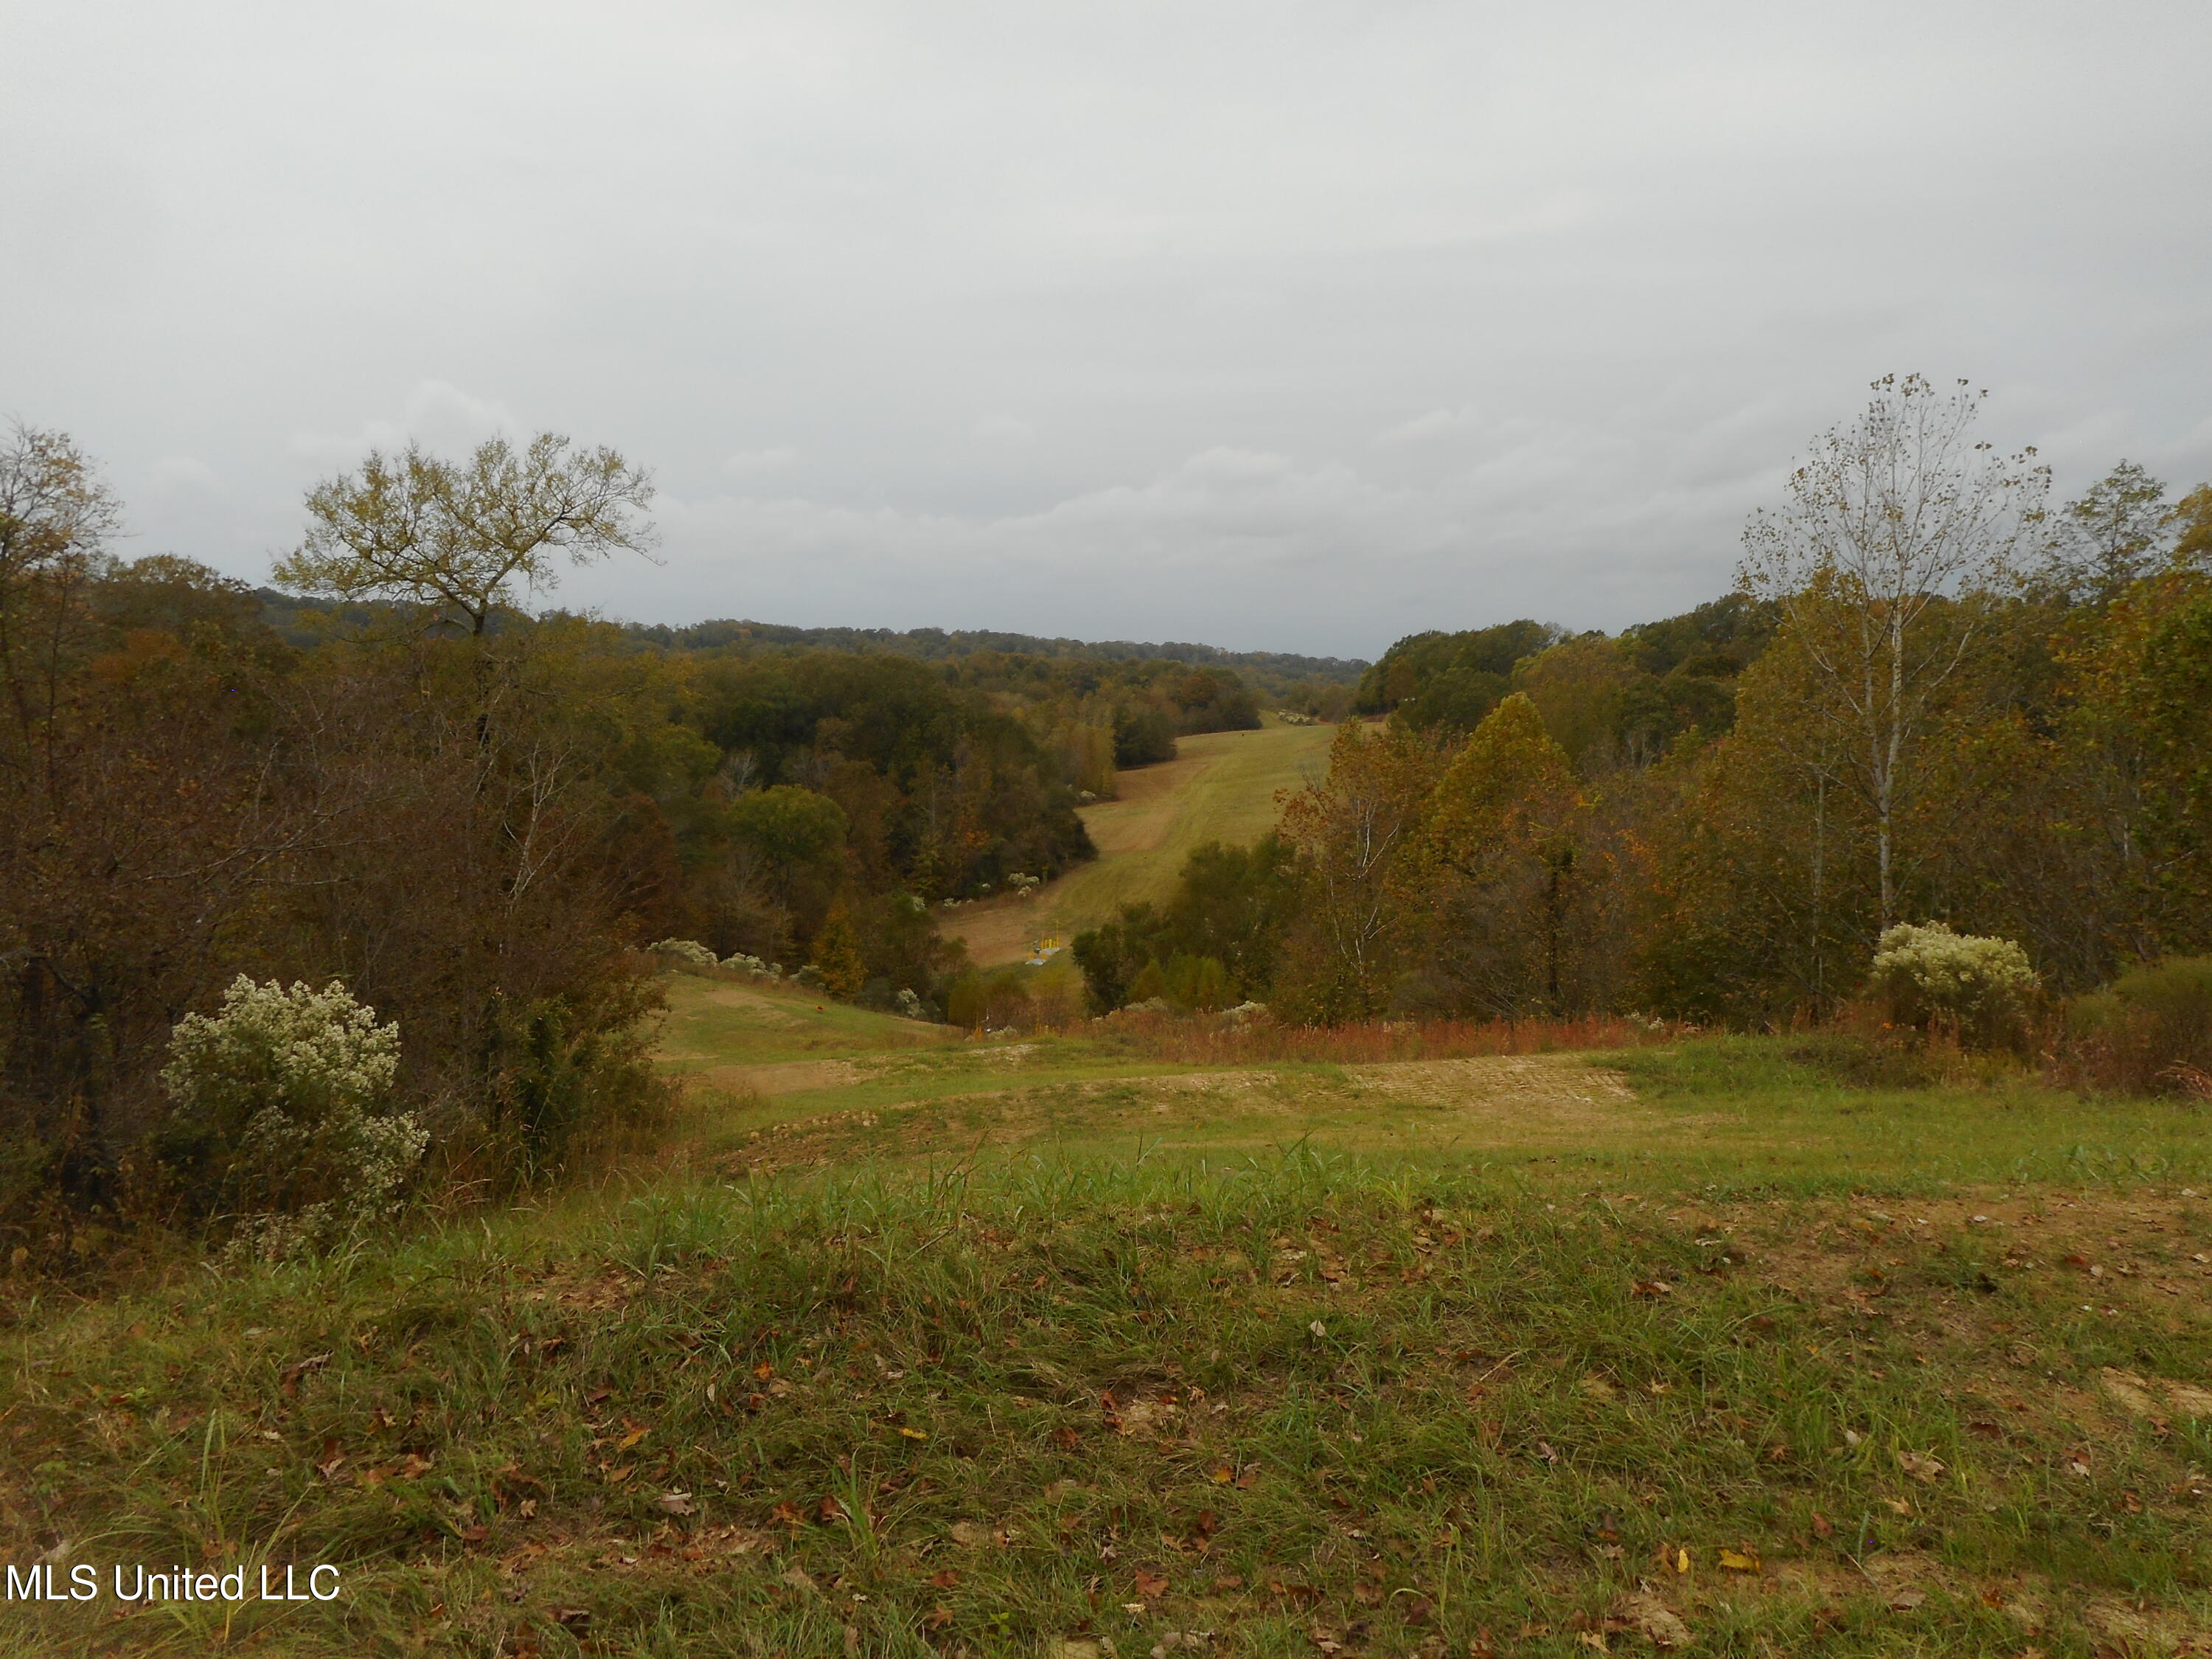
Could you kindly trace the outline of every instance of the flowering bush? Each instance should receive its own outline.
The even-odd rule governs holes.
[[[2006,939],[1957,934],[1941,922],[1923,926],[1898,925],[1882,933],[1872,966],[1870,990],[1886,1004],[1893,1023],[1924,1028],[1938,1019],[1952,1023],[1963,1041],[1991,1046],[2008,1040],[2019,1031],[2038,980],[2021,946]]]
[[[230,985],[216,1015],[187,1014],[173,1030],[161,1083],[174,1103],[167,1139],[208,1170],[218,1185],[217,1199],[240,1220],[240,1239],[255,1251],[273,1255],[322,1245],[394,1212],[399,1190],[426,1151],[429,1136],[410,1115],[385,1110],[400,1059],[397,1024],[382,1024],[337,981],[318,992],[303,983],[260,985],[242,974]]]
[[[702,944],[690,939],[667,939],[654,943],[647,948],[653,953],[669,956],[696,967],[714,968],[720,965],[714,952]]]

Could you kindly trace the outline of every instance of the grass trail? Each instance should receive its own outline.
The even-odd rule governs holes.
[[[1026,900],[1002,898],[963,905],[945,915],[944,932],[967,942],[972,958],[984,965],[1021,959],[1036,941],[1049,935],[1064,939],[1108,918],[1121,903],[1166,896],[1191,849],[1211,840],[1241,845],[1255,840],[1275,824],[1277,790],[1298,787],[1309,772],[1322,770],[1334,726],[1288,726],[1271,721],[1259,730],[1181,738],[1176,761],[1120,774],[1120,799],[1081,810],[1100,855]]]

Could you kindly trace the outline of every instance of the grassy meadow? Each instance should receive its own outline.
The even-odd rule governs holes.
[[[690,1086],[667,1141],[599,1183],[520,1212],[453,1217],[351,1255],[266,1268],[175,1265],[97,1297],[9,1281],[0,1496],[9,1561],[340,1565],[345,1591],[331,1603],[0,1604],[0,1654],[1033,1656],[1126,1659],[1148,1655],[2147,1654],[2204,1650],[2211,1638],[2212,1137],[2189,1106],[2087,1098],[1996,1066],[1943,1072],[1840,1038],[1702,1038],[1611,1032],[1401,1029],[1317,1040],[1121,1020],[1060,1035],[980,1042],[776,990],[674,977],[663,1055]]]
[[[1273,829],[1278,814],[1275,794],[1325,770],[1334,726],[1282,725],[1270,716],[1261,729],[1180,737],[1176,760],[1118,774],[1118,798],[1079,810],[1099,854],[1025,900],[1006,896],[963,904],[943,919],[945,935],[965,940],[973,960],[984,966],[1023,959],[1037,939],[1052,935],[1068,942],[1076,933],[1106,920],[1123,903],[1166,897],[1192,848],[1211,841],[1244,845]]]

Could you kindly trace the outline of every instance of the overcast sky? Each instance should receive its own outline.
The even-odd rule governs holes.
[[[1987,385],[1989,437],[2038,445],[2072,489],[2127,455],[2184,489],[2212,475],[2212,4],[1472,3],[745,4],[117,4],[0,0],[0,414],[66,429],[105,461],[143,551],[179,551],[254,580],[299,537],[303,489],[375,445],[553,428],[617,447],[656,471],[663,558],[573,574],[557,598],[626,618],[986,627],[1371,656],[1407,631],[1534,617],[1605,629],[1686,608],[1727,586],[1747,510],[1775,497],[1792,459],[1891,369]]]

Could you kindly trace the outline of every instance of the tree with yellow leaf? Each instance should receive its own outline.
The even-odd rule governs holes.
[[[860,951],[858,933],[842,899],[832,904],[813,942],[811,962],[830,994],[843,1001],[856,998],[867,984],[867,970]]]
[[[1275,985],[1276,1005],[1291,1017],[1330,1021],[1370,1017],[1385,1007],[1401,964],[1399,945],[1413,921],[1402,906],[1404,867],[1417,848],[1426,799],[1437,775],[1439,758],[1434,744],[1395,723],[1376,732],[1352,721],[1342,726],[1331,746],[1329,772],[1297,792],[1284,792],[1279,836],[1297,852],[1305,901],[1285,942]]]
[[[1589,852],[1591,805],[1578,787],[1567,757],[1529,696],[1516,692],[1488,715],[1442,775],[1428,804],[1416,868],[1427,900],[1415,908],[1431,921],[1430,967],[1466,1001],[1503,1018],[1543,1012],[1556,1017],[1588,1006],[1589,988],[1582,957],[1589,931],[1595,871]]]

